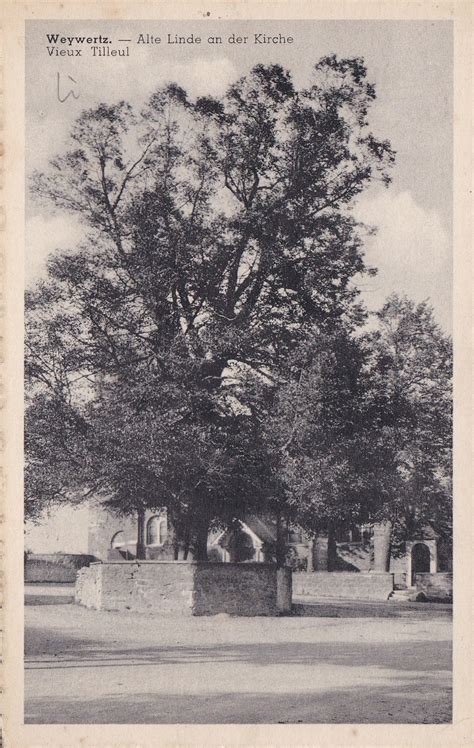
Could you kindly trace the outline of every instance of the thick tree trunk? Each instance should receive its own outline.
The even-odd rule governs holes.
[[[187,528],[184,535],[183,552],[183,560],[187,560],[189,555],[190,550],[191,540],[189,528]]]
[[[146,557],[145,526],[145,510],[141,508],[137,511],[137,535],[136,558],[139,559],[144,560]]]
[[[282,520],[281,512],[278,512],[276,516],[276,562],[277,568],[281,568],[285,566],[286,558],[286,553],[287,549],[285,535],[285,526]]]
[[[195,536],[193,546],[193,552],[194,560],[199,561],[208,561],[207,546],[207,533],[200,530]]]
[[[233,563],[237,562],[237,548],[236,535],[239,530],[235,530],[230,533],[228,544],[227,547],[227,551],[229,555],[229,563]]]
[[[328,523],[327,529],[317,534],[312,543],[310,557],[311,555],[311,565],[308,563],[308,571],[335,571],[337,568],[337,549],[335,528],[332,523]]]
[[[199,561],[207,561],[208,559],[207,548],[210,522],[211,518],[203,514],[196,523],[191,533],[191,547],[194,560]]]
[[[179,560],[179,538],[176,525],[171,512],[167,509],[167,532],[166,545],[168,550],[173,556],[173,560]]]
[[[167,543],[171,550],[174,560],[186,560],[189,549],[189,531],[187,525],[186,520],[168,509],[167,514],[168,532]]]
[[[337,566],[337,550],[335,529],[331,522],[328,526],[328,535],[327,558],[327,570],[332,572],[336,570]]]

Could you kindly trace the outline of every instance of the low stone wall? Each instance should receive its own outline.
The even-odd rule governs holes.
[[[297,596],[310,596],[320,598],[328,598],[378,600],[387,600],[394,587],[394,575],[390,573],[370,571],[372,572],[327,572],[293,573],[293,594]]]
[[[402,572],[394,571],[394,583],[395,589],[406,589],[408,585],[408,576],[407,572]]]
[[[135,561],[113,561],[93,564],[87,569],[82,570],[76,583],[76,602],[95,609],[113,610],[155,611],[162,614],[186,615],[192,612],[194,571],[192,565],[185,562],[173,562]]]
[[[25,583],[71,583],[75,582],[78,569],[88,565],[92,562],[96,560],[94,556],[79,554],[31,554],[25,559],[24,576]]]
[[[436,573],[417,573],[415,576],[417,599],[431,601],[448,602],[452,602],[453,598],[453,575],[449,572],[440,572]]]
[[[75,602],[94,609],[148,611],[164,615],[213,615],[221,613],[244,616],[273,615],[291,611],[291,572],[285,569],[277,572],[275,565],[257,563],[243,564],[167,561],[133,561],[95,563],[77,575]]]
[[[193,611],[194,615],[214,615],[220,613],[226,613],[232,615],[252,616],[265,615],[277,615],[277,576],[275,567],[265,564],[210,563],[196,565],[195,570],[194,604]]]

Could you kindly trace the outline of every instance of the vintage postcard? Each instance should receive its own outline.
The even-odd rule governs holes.
[[[5,369],[4,740],[6,746],[207,745],[472,745],[470,602],[471,598],[470,416],[471,290],[470,6],[466,3],[209,3],[32,3],[3,5],[5,284]]]

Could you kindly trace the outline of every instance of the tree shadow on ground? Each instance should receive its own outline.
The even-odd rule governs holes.
[[[201,694],[129,692],[125,686],[123,693],[95,697],[92,693],[89,699],[63,698],[53,702],[36,698],[27,700],[25,722],[32,724],[106,724],[258,724],[298,723],[315,724],[328,723],[341,724],[394,723],[429,724],[450,722],[452,718],[450,693],[431,678],[415,685],[410,678],[397,678],[392,685],[367,687],[363,685],[311,693],[300,691],[271,693],[251,692],[217,692]]]
[[[315,666],[325,664],[355,668],[368,666],[399,671],[418,671],[427,673],[442,670],[450,671],[452,666],[451,640],[435,640],[411,639],[404,641],[371,642],[366,640],[347,642],[321,642],[233,643],[197,645],[181,644],[171,645],[158,643],[145,646],[136,646],[131,642],[125,646],[123,642],[111,639],[106,641],[71,636],[61,631],[42,628],[37,628],[25,631],[25,654],[28,667],[47,669],[51,667],[113,667],[157,664],[170,665],[209,663],[239,663],[263,666],[286,665]]]
[[[398,604],[386,601],[349,601],[322,599],[317,600],[313,598],[304,599],[304,596],[298,596],[293,603],[293,616],[298,617],[327,618],[402,618],[406,620],[423,620],[437,618],[452,619],[452,606],[446,605],[436,605],[436,611],[432,604],[420,603],[406,603]]]

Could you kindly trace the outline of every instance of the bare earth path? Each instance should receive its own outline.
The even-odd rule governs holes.
[[[352,618],[230,618],[226,617],[178,619],[85,610],[51,594],[42,600],[37,594],[30,596],[26,611],[25,723],[343,723],[430,723],[451,721],[451,620],[433,610],[416,612],[404,618],[384,618],[358,617],[356,608]]]

